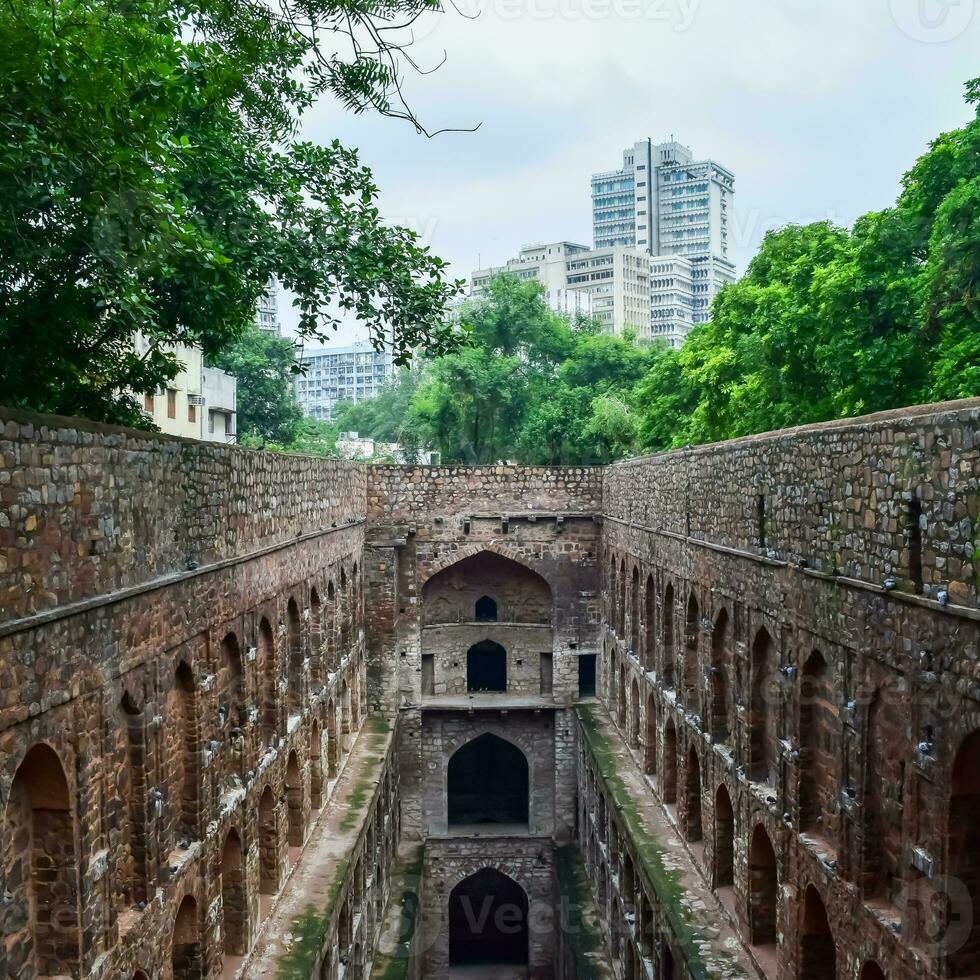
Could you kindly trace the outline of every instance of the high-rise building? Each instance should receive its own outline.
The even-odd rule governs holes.
[[[296,396],[305,415],[327,421],[332,419],[335,406],[341,402],[356,403],[379,395],[384,384],[393,376],[393,361],[390,351],[376,351],[368,341],[357,341],[351,345],[308,350],[300,356],[299,361],[304,370],[295,380]]]
[[[474,271],[471,276],[470,296],[480,296],[493,276],[500,274],[512,275],[522,280],[535,280],[543,285],[547,304],[556,311],[570,314],[581,313],[599,320],[605,332],[618,335],[630,330],[642,341],[650,340],[650,257],[640,249],[618,246],[596,249],[568,241],[528,245],[522,248],[516,258],[508,260],[504,265]]]
[[[269,281],[265,291],[258,301],[256,309],[256,316],[255,323],[259,330],[279,336],[281,332],[278,311],[278,300],[279,288],[277,280],[273,277]]]
[[[623,166],[617,170],[592,174],[592,188],[594,244],[596,248],[629,247],[641,249],[652,257],[652,266],[667,264],[671,268],[660,278],[671,280],[659,304],[654,290],[652,334],[678,347],[694,324],[709,320],[711,301],[724,284],[735,281],[731,236],[734,207],[734,174],[711,159],[696,161],[690,149],[675,141],[657,144],[646,138],[623,151]],[[667,261],[681,256],[690,266],[689,272],[683,263]]]

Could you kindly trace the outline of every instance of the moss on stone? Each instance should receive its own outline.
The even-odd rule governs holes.
[[[575,963],[575,973],[578,980],[598,980],[603,974],[596,969],[596,957],[606,958],[604,942],[600,931],[596,924],[598,917],[579,852],[574,844],[555,846],[555,870],[562,902],[563,930]],[[592,914],[586,916],[586,909]]]
[[[424,845],[420,844],[411,849],[409,856],[399,861],[394,872],[395,879],[399,881],[397,896],[394,888],[389,903],[399,901],[399,920],[397,938],[393,952],[378,954],[371,973],[372,980],[403,980],[407,977],[411,959],[411,948],[418,922],[418,916],[421,905],[421,884],[424,856]]]
[[[700,951],[700,944],[708,942],[707,938],[699,933],[691,921],[690,914],[683,901],[686,892],[679,880],[679,872],[667,870],[663,861],[664,848],[646,829],[637,806],[617,771],[615,754],[608,740],[598,728],[591,707],[581,704],[575,708],[582,730],[596,763],[597,770],[616,808],[626,825],[644,871],[653,887],[674,937],[684,956],[692,980],[709,980],[711,975]],[[733,974],[744,972],[733,962],[730,969]]]

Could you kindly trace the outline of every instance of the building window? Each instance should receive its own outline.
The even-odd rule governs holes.
[[[188,408],[188,422],[192,423],[196,423],[196,406],[189,403]]]
[[[153,394],[148,393],[144,395],[144,411],[150,414],[152,414],[154,410],[154,398]]]
[[[172,389],[167,389],[167,415],[169,419],[176,419],[176,390]]]

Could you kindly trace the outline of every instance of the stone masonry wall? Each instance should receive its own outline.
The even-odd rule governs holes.
[[[56,419],[0,418],[4,466],[0,474],[0,567],[4,588],[0,633],[0,920],[0,976],[26,980],[42,974],[92,978],[151,977],[209,980],[249,952],[315,817],[330,799],[367,712],[363,634],[363,468],[266,454]]]
[[[769,977],[815,980],[966,976],[980,971],[980,936],[968,926],[979,898],[970,823],[980,783],[974,734],[980,727],[978,564],[980,537],[980,403],[939,406],[779,433],[614,465],[605,472],[602,561],[604,637],[599,676],[600,695],[654,794],[666,806],[706,878],[727,906],[758,965]],[[649,941],[640,933],[622,939],[634,953]]]

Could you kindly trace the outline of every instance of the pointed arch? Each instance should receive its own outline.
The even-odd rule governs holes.
[[[261,729],[261,740],[264,747],[270,745],[278,729],[278,673],[276,661],[275,639],[271,624],[266,616],[260,618],[258,637],[258,659]]]
[[[259,802],[259,812],[258,827],[260,854],[259,864],[260,872],[260,893],[264,895],[274,895],[278,889],[280,876],[280,852],[278,822],[275,801],[271,786],[266,785]]]
[[[698,672],[700,607],[694,590],[692,589],[689,595],[686,611],[685,628],[684,675],[683,687],[685,703],[694,708],[697,708]]]
[[[657,767],[657,706],[654,694],[650,692],[647,698],[646,722],[645,757],[645,774],[650,775],[655,775]]]
[[[677,740],[676,729],[672,718],[668,718],[664,726],[663,747],[664,756],[661,789],[664,804],[675,804],[677,800]]]
[[[639,686],[636,678],[634,677],[631,684],[630,693],[630,713],[628,729],[630,745],[634,750],[638,750],[640,746],[641,735],[640,714],[640,697]]]
[[[318,590],[313,586],[310,591],[310,648],[311,674],[314,687],[319,688],[323,684],[324,642],[322,620],[322,605]]]
[[[247,721],[247,713],[244,668],[241,648],[236,633],[229,631],[221,642],[221,675],[219,681],[221,688],[222,706],[225,710],[226,720],[231,729],[241,728]]]
[[[287,676],[288,706],[290,714],[298,714],[302,712],[303,704],[302,694],[303,690],[303,658],[301,617],[298,605],[294,597],[290,597],[287,603],[287,629],[288,651]]]
[[[812,884],[807,886],[804,897],[802,926],[800,940],[800,980],[836,980],[836,948],[829,922],[825,905],[817,889]]]
[[[119,773],[121,779],[120,798],[126,804],[124,846],[128,859],[122,874],[124,899],[129,906],[148,900],[147,793],[146,771],[145,720],[143,707],[132,696],[129,691],[125,691],[120,703],[121,714],[126,734],[125,761]]]
[[[830,837],[830,816],[835,796],[834,781],[834,728],[835,714],[830,673],[827,663],[820,651],[814,649],[804,665],[801,677],[799,714],[800,768],[799,797],[799,822],[802,830]]]
[[[632,571],[630,593],[630,623],[629,644],[634,653],[639,654],[641,641],[640,634],[640,587],[639,568],[635,565]]]
[[[175,919],[171,947],[171,963],[173,980],[204,980],[204,958],[197,902],[191,895],[185,895],[179,906]]]
[[[644,601],[644,642],[643,659],[644,669],[648,671],[653,670],[655,666],[656,632],[655,625],[655,617],[656,595],[654,581],[651,573],[646,578]]]
[[[675,597],[673,584],[668,581],[664,594],[662,618],[663,684],[665,688],[672,688],[675,682],[673,645],[674,635],[674,611]]]
[[[729,617],[726,609],[722,607],[717,616],[713,627],[710,676],[711,680],[711,699],[710,722],[713,741],[724,744],[729,740],[732,729],[732,708],[729,690],[729,673],[731,662],[731,652],[729,630]]]
[[[725,785],[721,783],[716,791],[714,807],[714,825],[715,829],[713,871],[713,884],[715,888],[730,887],[734,886],[734,811],[730,795]]]
[[[303,846],[305,835],[305,827],[302,774],[295,750],[291,750],[288,755],[285,782],[287,805],[287,817],[288,839],[289,846],[298,848]]]
[[[323,805],[322,737],[321,728],[318,721],[314,720],[311,727],[309,752],[310,758],[310,786],[311,806],[312,810],[320,810]]]
[[[973,975],[980,960],[980,731],[974,731],[963,739],[956,753],[951,769],[949,803],[947,809],[948,875],[962,882],[969,894],[973,911],[971,929],[958,949],[948,956],[948,976],[953,977]]]
[[[528,897],[523,888],[513,879],[495,868],[486,867],[463,879],[451,891],[448,902],[449,962],[452,967],[474,964],[528,964]]]
[[[700,759],[693,744],[688,753],[686,779],[686,814],[685,827],[687,840],[691,842],[700,842],[703,838]]]
[[[471,646],[467,652],[467,692],[490,692],[505,693],[507,689],[507,653],[504,647],[491,640],[485,640]]]
[[[328,702],[326,712],[328,779],[332,780],[337,777],[339,769],[339,742],[336,719],[337,710],[335,701],[331,698]]]
[[[223,951],[225,955],[242,956],[247,953],[248,939],[248,906],[245,888],[244,856],[241,839],[237,830],[233,828],[228,831],[222,851],[220,871],[221,877]]]
[[[196,680],[190,667],[185,660],[181,660],[174,674],[174,689],[178,751],[176,759],[179,783],[178,833],[195,840],[199,833],[199,767],[198,704]]]
[[[622,639],[626,639],[627,573],[625,559],[621,559],[618,574],[618,601],[617,634]]]
[[[480,824],[528,825],[529,811],[530,769],[526,755],[517,745],[490,732],[485,732],[469,741],[456,750],[448,761],[446,774],[448,826]]]
[[[748,877],[749,881],[748,907],[750,930],[750,944],[755,945],[774,945],[777,941],[778,895],[778,882],[776,856],[769,836],[762,824],[758,824],[754,828],[750,848]]]
[[[8,913],[9,925],[4,937],[8,949],[19,948],[24,961],[33,963],[33,976],[78,976],[81,966],[80,885],[75,836],[75,820],[67,777],[58,754],[47,743],[38,743],[28,750],[15,772],[3,818],[0,859],[4,866],[5,888],[13,908],[33,911],[15,918]]]
[[[776,717],[776,705],[770,703],[776,696],[778,690],[774,680],[774,649],[771,636],[763,626],[757,631],[752,647],[751,661],[752,677],[750,715],[749,778],[758,782],[771,782],[775,763],[776,743],[775,721]]]

